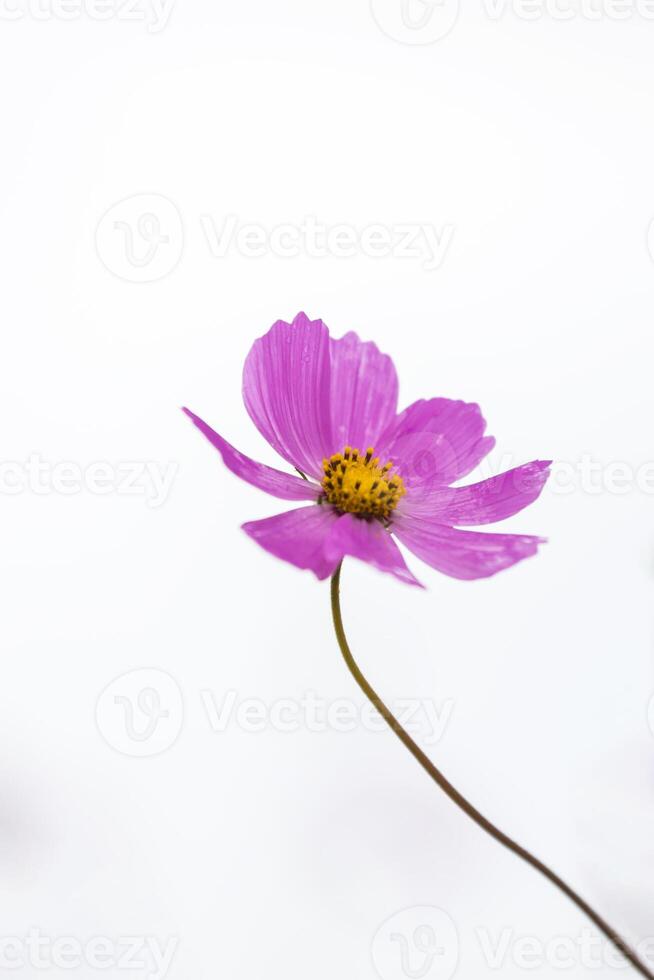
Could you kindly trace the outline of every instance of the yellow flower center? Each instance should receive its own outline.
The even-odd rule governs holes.
[[[321,485],[323,489],[323,498],[340,511],[387,520],[401,498],[406,492],[402,478],[398,475],[392,473],[393,463],[388,462],[381,466],[379,458],[374,456],[374,450],[371,446],[363,456],[359,450],[347,446],[343,452],[323,461],[324,475]]]

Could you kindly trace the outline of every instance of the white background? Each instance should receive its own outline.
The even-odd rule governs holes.
[[[242,362],[255,336],[301,309],[326,321],[336,336],[352,328],[394,356],[404,403],[433,394],[479,401],[497,440],[491,467],[548,457],[569,464],[561,482],[505,528],[550,537],[540,555],[488,581],[453,581],[409,559],[429,590],[421,593],[352,561],[343,571],[344,611],[353,649],[386,700],[410,697],[453,708],[443,738],[426,748],[454,782],[499,824],[555,866],[634,942],[652,935],[654,744],[647,713],[652,692],[654,489],[635,476],[652,457],[654,267],[646,239],[654,212],[653,23],[635,6],[604,7],[596,18],[571,0],[534,18],[478,0],[430,9],[415,0],[413,27],[402,26],[400,0],[229,2],[178,0],[164,24],[153,6],[77,9],[5,1],[0,22],[3,320],[1,376],[3,481],[0,843],[1,931],[23,958],[13,976],[33,978],[49,971],[25,950],[28,930],[53,938],[176,941],[170,980],[449,977],[467,978],[632,975],[609,965],[593,971],[577,952],[564,971],[549,949],[526,971],[519,938],[578,940],[587,923],[568,901],[473,826],[443,798],[392,735],[364,729],[282,732],[272,722],[255,734],[234,717],[215,733],[202,697],[257,699],[268,709],[281,699],[360,700],[330,632],[328,586],[262,553],[238,526],[286,506],[237,481],[178,409],[186,403],[246,453],[274,464],[239,398]],[[454,230],[439,268],[425,269],[422,256],[308,254],[213,254],[201,221],[208,216],[219,232],[228,216],[269,230],[306,219],[357,229],[413,223]],[[85,483],[90,464],[153,463],[175,477],[164,500]],[[125,703],[144,687],[158,691],[165,717],[153,742],[129,740]],[[412,943],[425,906],[435,907],[441,949],[431,966],[416,948],[407,973],[391,931]],[[80,977],[162,976],[110,962],[106,970],[84,961]],[[164,237],[151,261],[136,220],[152,212]],[[57,463],[71,463],[83,477],[78,492],[63,493]],[[498,971],[485,955],[480,933],[495,943],[509,942]],[[619,493],[612,476],[613,463],[627,463],[635,477]],[[47,466],[37,488],[24,469],[30,454]],[[135,703],[135,726],[146,732],[149,715]],[[71,975],[45,953],[51,977]]]

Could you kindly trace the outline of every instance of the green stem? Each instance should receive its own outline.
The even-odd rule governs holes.
[[[411,738],[369,683],[356,663],[349,647],[343,625],[340,604],[340,582],[341,564],[331,579],[331,599],[333,620],[338,643],[345,662],[354,679],[365,695],[382,716],[391,729],[431,778],[460,809],[493,838],[543,875],[571,900],[617,948],[639,973],[650,980],[654,980],[654,975],[642,962],[615,930],[604,920],[564,881],[541,861],[495,826],[469,802],[462,795],[446,778]]]

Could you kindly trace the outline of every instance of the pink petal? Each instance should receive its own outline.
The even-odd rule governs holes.
[[[453,473],[458,469],[458,457],[452,447],[443,435],[428,431],[418,431],[396,437],[391,446],[380,453],[382,459],[392,461],[396,470],[403,478],[407,491],[407,502],[414,500],[416,496],[420,499],[427,493],[433,492],[437,489],[447,489],[450,483],[454,481]]]
[[[235,474],[245,481],[274,496],[290,500],[303,500],[316,499],[320,491],[316,485],[297,476],[283,472],[254,461],[234,448],[201,419],[185,407],[183,410],[196,426],[219,451],[226,466]]]
[[[243,524],[243,530],[271,554],[300,568],[311,570],[321,580],[331,576],[342,559],[347,556],[355,557],[383,571],[392,573],[403,582],[421,586],[411,573],[390,534],[377,520],[369,522],[349,514],[340,515],[331,507],[323,505],[299,508],[276,516]]]
[[[361,341],[355,332],[350,332],[342,338],[330,341],[331,363],[331,405],[332,427],[334,442],[327,455],[341,451],[347,445],[360,449],[364,453],[369,446],[376,446],[380,434],[391,424],[397,412],[398,380],[394,365],[390,357],[381,353],[374,343]]]
[[[380,571],[389,572],[405,583],[422,587],[421,583],[416,579],[408,568],[398,548],[387,529],[377,520],[369,521],[356,517],[351,514],[343,514],[332,528],[325,544],[325,553],[336,565],[342,558],[349,556],[357,558],[372,565]]]
[[[478,525],[502,520],[516,514],[538,498],[549,475],[550,461],[534,461],[481,482],[467,486],[452,488],[438,488],[412,497],[409,493],[403,503],[403,512],[410,515],[422,516],[447,525]]]
[[[486,425],[478,405],[441,398],[415,402],[398,415],[381,437],[377,450],[385,458],[391,458],[395,463],[401,458],[412,465],[423,483],[447,485],[466,475],[475,468],[494,446],[494,438],[484,436]]]
[[[328,330],[321,320],[311,321],[302,312],[290,323],[277,321],[264,336],[255,341],[245,362],[243,377],[243,395],[247,410],[261,433],[282,457],[305,473],[320,479],[322,475],[322,461],[332,445],[330,406],[330,355]]]
[[[331,507],[315,505],[297,509],[258,521],[249,522],[243,525],[243,530],[267,551],[275,556],[292,564],[299,568],[311,570],[321,580],[333,574],[341,558],[324,552],[327,537],[338,519],[338,515]]]
[[[392,529],[401,542],[422,560],[436,569],[450,576],[461,579],[476,579],[490,576],[536,553],[538,545],[545,542],[542,537],[484,533],[454,529],[414,515],[401,515],[394,521]]]

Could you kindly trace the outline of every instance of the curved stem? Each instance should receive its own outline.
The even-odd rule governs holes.
[[[492,837],[542,874],[573,902],[617,948],[640,974],[650,980],[654,980],[654,975],[642,962],[615,930],[604,920],[564,881],[540,860],[505,834],[478,811],[445,777],[407,733],[366,679],[355,661],[348,644],[343,625],[340,604],[340,580],[341,564],[331,579],[331,591],[332,613],[337,640],[347,667],[364,694],[379,712],[391,729],[432,779],[461,810]]]

